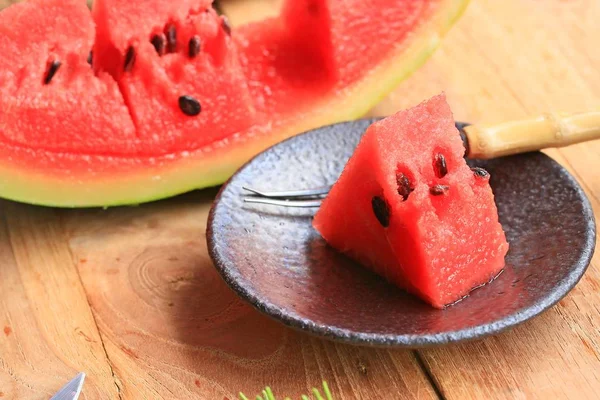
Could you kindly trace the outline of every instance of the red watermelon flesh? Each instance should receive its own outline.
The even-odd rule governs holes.
[[[314,107],[316,95],[326,100],[332,93],[342,98],[350,94],[352,85],[363,77],[364,71],[379,65],[393,52],[407,47],[407,39],[440,4],[438,0],[412,1],[398,1],[376,0],[365,2],[361,0],[289,0],[284,3],[280,17],[247,25],[234,32],[253,99],[257,102],[257,108],[295,118],[306,118],[307,114],[332,113],[325,107],[319,109]],[[373,83],[374,86],[386,84],[385,80]],[[342,109],[347,106],[341,101],[337,106]],[[287,119],[281,119],[272,123],[285,123]],[[292,113],[289,104],[295,104]],[[380,45],[386,48],[382,53]],[[369,111],[367,105],[363,112]]]
[[[101,67],[115,76],[120,76],[123,70],[125,54],[123,50],[129,46],[135,37],[135,33],[131,35],[127,33],[134,27],[136,32],[144,32],[146,36],[154,32],[161,32],[168,21],[184,21],[189,14],[197,14],[210,7],[212,0],[179,0],[175,1],[156,1],[151,4],[137,1],[104,2],[100,1],[93,1],[93,13],[96,26],[96,42],[94,46],[95,56],[103,60]]]
[[[481,170],[471,171],[464,159],[464,147],[454,123],[450,108],[443,93],[409,110],[399,112],[370,126],[342,173],[316,215],[313,224],[328,243],[403,288],[417,295],[435,307],[441,308],[463,297],[475,287],[489,281],[502,270],[508,245],[499,221],[488,174]]]
[[[19,148],[43,150],[51,152],[74,152],[84,154],[94,154],[110,152],[116,147],[129,152],[134,148],[135,130],[116,83],[108,74],[101,73],[95,76],[87,61],[94,39],[94,24],[85,3],[77,0],[40,0],[35,2],[19,3],[2,12],[0,24],[0,47],[3,51],[0,60],[0,142]],[[53,63],[56,70],[54,76],[50,77]],[[31,26],[32,21],[47,21]]]
[[[332,31],[333,21],[330,7],[335,7],[335,3],[325,0],[306,0],[304,1],[288,1],[284,3],[279,19],[283,28],[277,37],[277,41],[285,43],[288,52],[294,52],[308,58],[312,64],[320,67],[320,76],[326,80],[330,78],[336,78],[337,67],[334,58],[334,48],[332,38]],[[258,26],[266,26],[264,22]]]
[[[237,52],[223,19],[204,4],[195,4],[195,8],[186,10],[178,2],[135,1],[135,10],[130,1],[116,0],[96,1],[93,9],[98,28],[94,65],[96,69],[110,71],[117,80],[133,119],[139,140],[138,148],[140,154],[155,155],[194,150],[211,144],[247,129],[257,121],[245,78],[237,58]],[[152,24],[143,23],[131,30],[129,19],[120,16],[125,12],[135,15],[149,16],[147,11],[159,2],[162,20],[152,19]],[[180,99],[183,95],[198,103],[200,110],[196,115],[185,114],[181,109]],[[164,55],[152,43],[157,38],[162,42]],[[115,53],[120,54],[119,63],[114,65]],[[174,42],[167,39],[170,35],[176,36]],[[127,52],[133,54],[127,62]],[[190,53],[190,45],[197,47]],[[102,35],[109,31],[110,36]]]

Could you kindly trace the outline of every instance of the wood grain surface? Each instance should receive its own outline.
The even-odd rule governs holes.
[[[278,393],[297,397],[326,378],[337,399],[597,399],[600,392],[600,256],[596,255],[583,281],[559,304],[538,318],[504,334],[471,343],[421,351],[378,350],[331,343],[284,328],[239,300],[223,283],[210,263],[205,244],[206,217],[216,190],[206,190],[151,204],[102,210],[57,210],[0,201],[0,399],[47,399],[80,370],[88,373],[82,399],[235,399],[240,390],[252,395],[268,383]],[[570,112],[600,109],[600,23],[600,3],[596,0],[475,0],[429,62],[372,111],[372,115],[386,115],[444,90],[458,119],[478,123],[492,123],[548,112]],[[600,216],[600,141],[547,151],[575,175],[589,196],[596,214]],[[230,0],[222,5],[234,24],[277,12],[277,0]]]

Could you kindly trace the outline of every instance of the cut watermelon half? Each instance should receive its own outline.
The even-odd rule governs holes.
[[[502,270],[508,247],[498,216],[487,172],[481,169],[470,169],[463,157],[465,150],[443,93],[411,109],[397,113],[370,126],[314,218],[313,225],[330,245],[353,258],[395,284],[420,297],[435,307],[441,308],[462,298],[474,288],[491,280]]]
[[[372,2],[332,0],[287,0],[279,17],[231,29],[224,18],[213,11],[208,0],[96,0],[91,14],[81,0],[32,0],[14,5],[0,13],[1,50],[0,73],[0,197],[31,203],[66,207],[99,206],[139,203],[221,183],[251,156],[287,137],[312,128],[361,116],[426,60],[467,4],[467,0],[376,0]],[[86,63],[91,54],[93,69]]]

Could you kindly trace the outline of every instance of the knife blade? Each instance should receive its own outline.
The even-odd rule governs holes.
[[[76,400],[79,398],[83,385],[86,376],[84,372],[81,372],[61,388],[50,400]]]

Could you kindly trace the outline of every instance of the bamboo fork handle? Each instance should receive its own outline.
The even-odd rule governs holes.
[[[556,147],[562,147],[573,144],[596,139],[600,139],[600,111],[571,114],[547,114],[534,118],[508,122],[491,126],[470,125],[463,128],[468,142],[468,156],[471,158],[488,159],[507,155]]]

